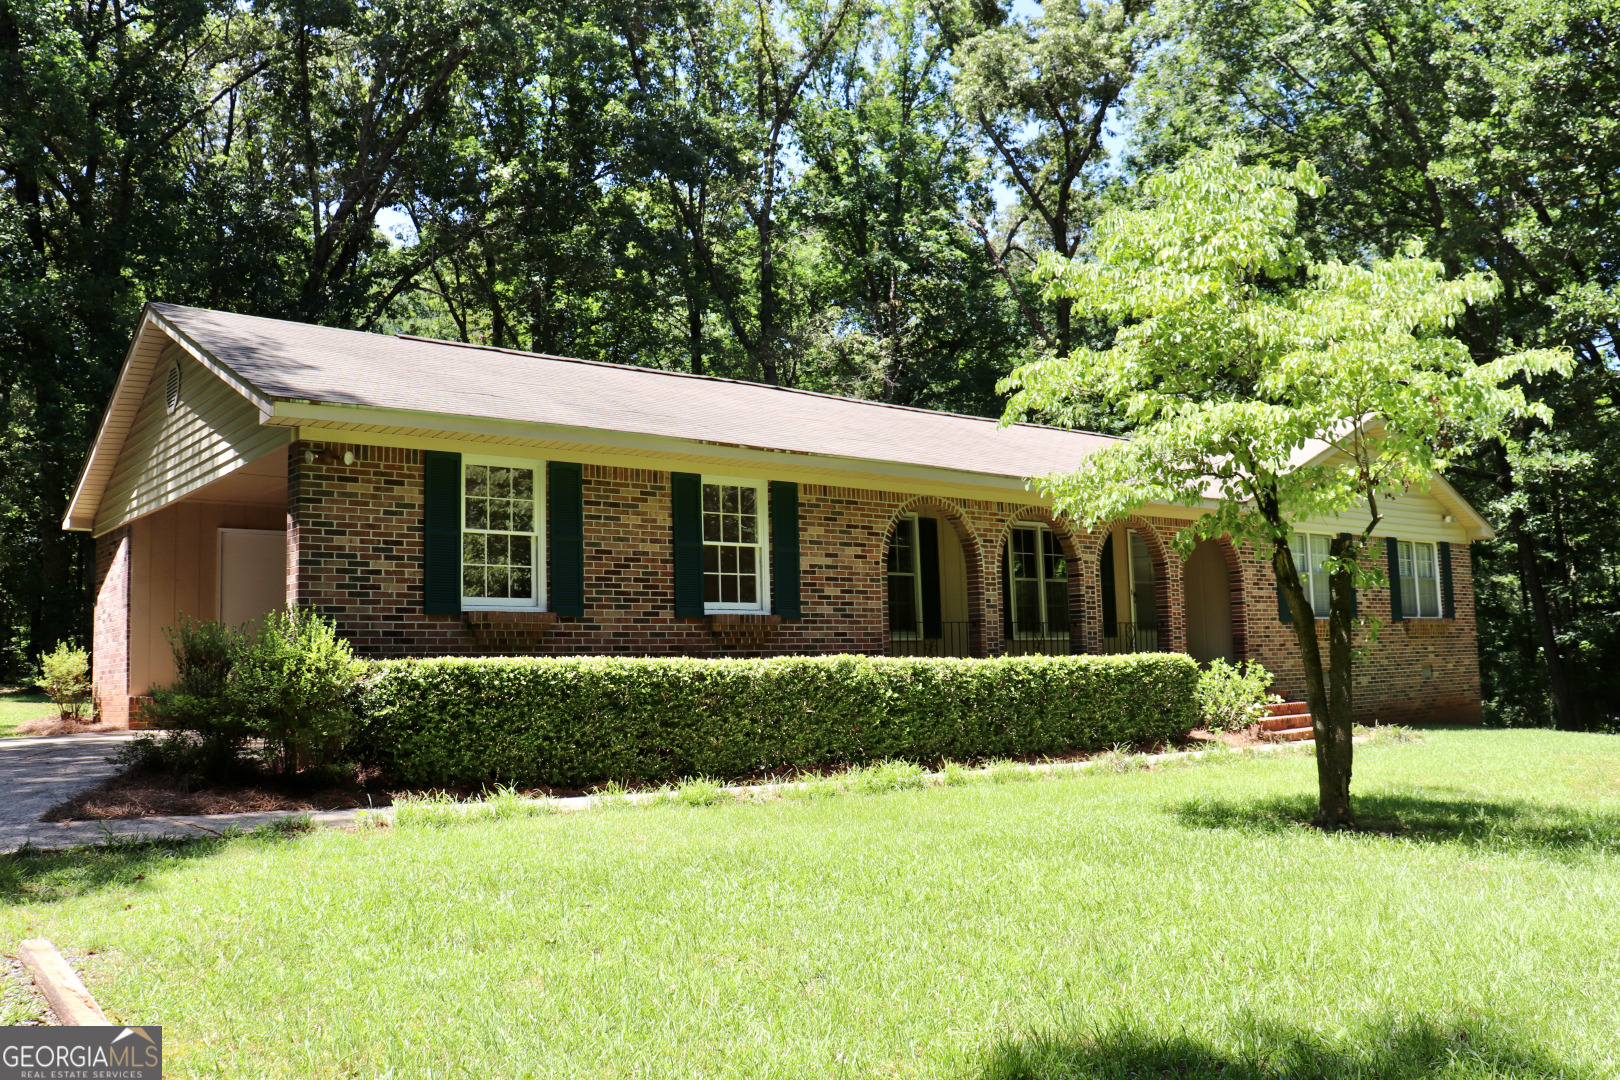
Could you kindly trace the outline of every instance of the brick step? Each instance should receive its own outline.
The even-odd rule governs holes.
[[[1290,728],[1278,730],[1263,730],[1258,734],[1261,740],[1269,742],[1284,742],[1310,740],[1314,738],[1314,728],[1310,726]]]
[[[1309,715],[1309,704],[1305,701],[1286,701],[1271,703],[1266,706],[1268,715],[1274,717],[1286,716]]]
[[[1258,722],[1261,731],[1278,731],[1311,726],[1312,718],[1309,713],[1265,717]]]

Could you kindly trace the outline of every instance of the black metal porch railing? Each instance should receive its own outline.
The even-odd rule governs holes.
[[[1074,651],[1070,628],[1067,624],[1062,625],[1021,623],[1007,633],[1004,648],[1005,655],[1067,655]]]
[[[1155,624],[1142,624],[1126,622],[1118,622],[1111,627],[1105,626],[1102,650],[1104,654],[1123,654],[1160,651],[1160,627]],[[1113,634],[1107,633],[1110,629],[1114,630]]]
[[[973,632],[974,622],[960,622],[944,622],[940,624],[938,636],[926,636],[921,630],[910,632],[891,629],[886,656],[920,656],[967,657],[972,655]]]

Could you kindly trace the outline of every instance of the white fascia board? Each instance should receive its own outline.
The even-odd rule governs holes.
[[[155,311],[148,311],[148,317],[154,319],[175,342],[199,363],[255,405],[261,413],[261,422],[267,422],[274,412],[271,400],[191,339],[171,322]]]
[[[63,531],[90,531],[93,527],[96,508],[90,508],[86,521],[78,522],[82,505],[87,496],[87,484],[94,468],[106,454],[111,453],[115,458],[122,446],[122,439],[117,448],[109,447],[106,442],[115,407],[129,390],[132,367],[136,354],[148,332],[163,332],[154,312],[149,307],[144,313],[136,333],[132,336],[111,395],[104,411],[89,453],[82,465],[62,525]]]

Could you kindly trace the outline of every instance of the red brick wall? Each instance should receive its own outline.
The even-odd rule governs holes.
[[[975,628],[974,654],[994,654],[1002,650],[1001,552],[1016,520],[1052,520],[1047,510],[1019,503],[946,499],[805,483],[800,486],[802,619],[775,626],[711,627],[706,620],[674,618],[669,473],[589,465],[584,467],[586,612],[529,632],[505,626],[480,640],[459,616],[426,616],[422,609],[422,459],[419,450],[298,442],[289,453],[289,602],[331,615],[364,656],[525,654],[766,655],[777,653],[882,652],[886,644],[886,544],[901,512],[916,511],[942,518],[965,550],[969,610],[982,613]],[[1359,718],[1478,717],[1479,687],[1467,550],[1457,547],[1453,557],[1458,620],[1387,627],[1359,673],[1355,699]],[[1234,580],[1234,640],[1278,675],[1278,692],[1301,697],[1303,688],[1291,628],[1278,622],[1270,570],[1249,551],[1224,547]],[[1085,652],[1102,651],[1100,552],[1103,536],[1054,524],[1071,561],[1070,584],[1074,647]],[[1140,516],[1124,523],[1142,535],[1154,557],[1163,649],[1185,649],[1186,627],[1181,565],[1170,544],[1182,521]],[[1362,612],[1388,614],[1387,593],[1362,598]]]
[[[1392,622],[1389,589],[1363,590],[1358,597],[1358,614],[1384,622],[1376,641],[1369,642],[1366,627],[1358,627],[1353,637],[1358,649],[1366,649],[1366,658],[1356,660],[1351,696],[1357,722],[1480,722],[1481,695],[1471,562],[1466,545],[1452,546],[1452,567],[1456,617],[1452,619],[1416,619]],[[1294,628],[1278,618],[1275,579],[1268,560],[1245,548],[1242,554],[1246,592],[1253,598],[1246,623],[1250,654],[1276,676],[1275,690],[1290,700],[1304,700],[1305,688]],[[1324,619],[1315,623],[1325,665],[1328,642],[1328,622]],[[1378,540],[1375,551],[1385,571],[1385,546]]]
[[[130,534],[127,525],[96,539],[96,596],[92,634],[92,674],[95,699],[101,723],[118,728],[128,727],[130,715],[129,679]]]

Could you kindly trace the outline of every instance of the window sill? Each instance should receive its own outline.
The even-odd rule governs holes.
[[[731,638],[761,637],[770,635],[784,621],[780,615],[765,613],[731,612],[707,613],[704,618],[712,634],[718,637]]]

